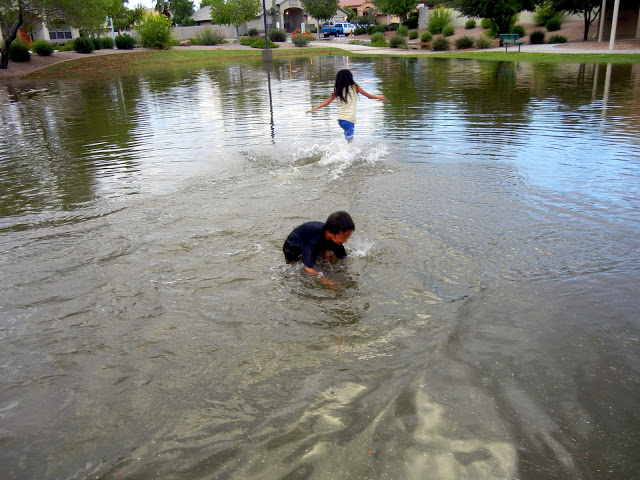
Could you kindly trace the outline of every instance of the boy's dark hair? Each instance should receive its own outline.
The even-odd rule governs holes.
[[[334,93],[339,97],[342,102],[347,102],[347,97],[348,87],[356,84],[353,78],[352,72],[347,69],[342,69],[337,73],[335,82],[334,87]]]
[[[351,230],[355,230],[355,226],[349,214],[345,211],[339,211],[331,214],[327,219],[324,225],[323,230],[328,231],[333,234],[337,234],[343,232]]]

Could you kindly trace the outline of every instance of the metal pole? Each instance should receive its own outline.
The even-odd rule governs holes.
[[[618,17],[620,0],[614,0],[614,6],[612,23],[610,39],[609,46],[609,50],[613,50],[615,46],[615,41],[617,26]]]
[[[265,49],[262,53],[262,58],[263,62],[272,62],[272,53],[269,49],[268,42],[268,36],[267,21],[266,17],[267,13],[266,9],[265,0],[262,0],[263,6],[264,33],[265,35]]]
[[[604,26],[606,7],[606,0],[602,0],[602,4],[600,14],[599,23],[599,27],[598,42],[602,42]]]

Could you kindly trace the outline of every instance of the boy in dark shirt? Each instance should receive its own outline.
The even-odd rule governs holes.
[[[311,274],[319,275],[314,268],[317,256],[322,255],[328,260],[332,259],[333,253],[338,258],[343,258],[347,256],[343,245],[349,238],[355,227],[350,215],[344,211],[340,211],[331,214],[325,223],[314,221],[304,223],[293,230],[288,237],[283,246],[284,258],[289,262],[302,260],[306,271]]]

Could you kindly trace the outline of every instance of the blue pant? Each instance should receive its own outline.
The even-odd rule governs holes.
[[[344,130],[344,134],[347,141],[349,141],[353,140],[354,134],[355,124],[345,120],[338,120],[340,127]]]

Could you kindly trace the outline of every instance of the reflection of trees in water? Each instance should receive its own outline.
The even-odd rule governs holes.
[[[102,82],[87,83],[62,81],[47,85],[46,89],[38,89],[38,86],[22,87],[7,86],[5,92],[10,100],[3,109],[6,127],[3,131],[7,137],[0,186],[5,193],[0,201],[0,215],[15,215],[27,212],[38,212],[51,207],[69,211],[95,198],[96,173],[103,168],[131,168],[132,159],[123,153],[131,144],[131,131],[137,124],[136,108],[139,92],[135,84],[125,84],[118,78]]]

